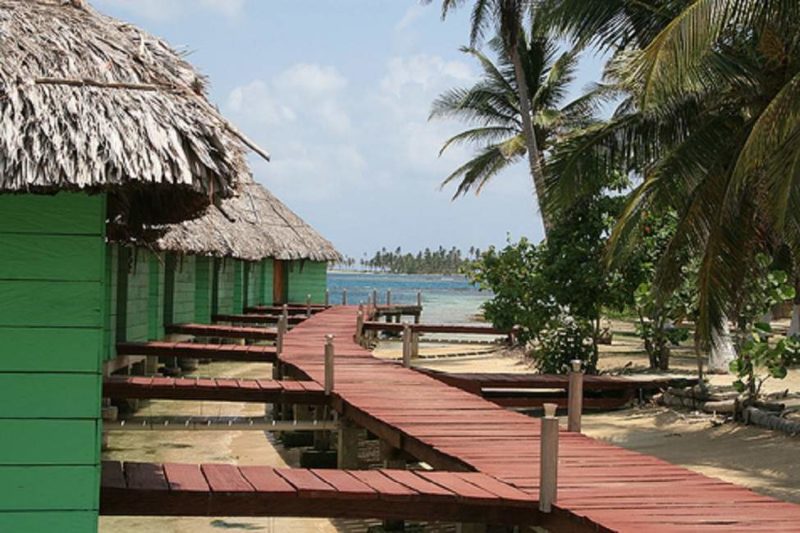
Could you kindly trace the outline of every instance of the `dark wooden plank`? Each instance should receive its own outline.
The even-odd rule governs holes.
[[[164,491],[168,490],[168,484],[163,469],[162,465],[158,464],[131,462],[126,462],[123,466],[126,480],[127,488],[138,490],[152,491],[156,490],[160,491]]]
[[[114,489],[125,489],[127,485],[123,471],[122,463],[118,461],[103,461],[101,467],[101,486],[105,488]]]

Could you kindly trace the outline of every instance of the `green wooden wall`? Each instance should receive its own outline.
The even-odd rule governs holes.
[[[196,276],[195,279],[195,322],[205,324],[211,323],[212,309],[212,295],[213,285],[212,281],[214,266],[214,258],[206,256],[196,256],[195,261]]]
[[[196,297],[196,257],[189,255],[185,256],[172,253],[168,253],[165,258],[164,291],[164,313],[163,320],[165,324],[193,323],[196,315],[195,301]]]
[[[213,286],[216,290],[212,297],[212,309],[214,314],[239,314],[243,312],[245,296],[244,269],[244,262],[233,258],[216,258],[215,262]]]
[[[110,254],[105,245],[105,195],[61,194],[51,195],[0,195],[0,303],[0,340],[0,492],[0,531],[27,532],[52,531],[82,532],[96,529],[99,490],[101,363],[109,346],[111,289],[108,285]]]
[[[260,265],[259,286],[259,304],[264,305],[273,305],[273,275],[274,277],[273,261],[270,257],[261,261]]]
[[[289,266],[288,281],[288,298],[290,303],[305,303],[308,295],[310,294],[312,298],[312,303],[324,303],[325,291],[327,287],[327,262],[301,261],[292,261]]]

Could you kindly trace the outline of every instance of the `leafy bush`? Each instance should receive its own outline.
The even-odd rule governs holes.
[[[551,321],[548,327],[540,333],[538,345],[533,349],[533,357],[536,368],[543,373],[563,374],[569,371],[571,361],[577,359],[586,362],[586,371],[593,374],[596,370],[592,357],[593,351],[591,341],[591,324],[579,321],[565,315],[560,315]]]

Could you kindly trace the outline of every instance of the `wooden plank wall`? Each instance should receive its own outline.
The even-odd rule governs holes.
[[[234,307],[234,287],[235,283],[234,260],[230,258],[217,258],[215,261],[215,270],[217,293],[215,298],[216,302],[216,308],[212,310],[214,314],[235,314]]]
[[[189,255],[178,255],[175,262],[172,309],[172,321],[177,324],[186,323],[191,323],[195,320],[196,271],[195,267],[196,257]]]
[[[270,258],[262,260],[259,264],[258,275],[257,303],[254,305],[273,305],[273,278],[274,274],[273,265],[273,260]]]
[[[327,286],[327,263],[302,260],[298,260],[289,262],[289,269],[288,298],[290,303],[305,303],[309,293],[312,297],[312,303],[320,304],[324,303],[324,297]]]
[[[195,296],[195,313],[194,322],[202,324],[210,324],[212,312],[212,280],[214,265],[214,258],[206,256],[196,256],[195,261],[196,272],[195,285],[196,289]]]
[[[51,195],[0,195],[0,306],[0,436],[0,531],[92,531],[96,528],[99,489],[101,365],[109,345],[110,305],[113,296],[107,285],[111,270],[105,242],[105,195],[61,194]]]

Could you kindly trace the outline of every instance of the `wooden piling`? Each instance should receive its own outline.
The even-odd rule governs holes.
[[[311,294],[307,294],[306,303],[306,316],[310,318],[312,314],[311,307],[312,298]]]
[[[328,307],[330,304],[330,290],[326,288],[324,298],[324,303],[325,307]]]
[[[412,334],[411,329],[409,324],[404,324],[402,336],[402,356],[403,366],[406,368],[410,368],[411,364],[412,348],[412,340],[411,338]]]
[[[373,289],[372,294],[372,303],[374,307],[377,307],[378,305],[378,299],[377,290],[375,289]]]
[[[421,308],[422,306],[422,291],[417,291],[417,307]]]
[[[391,306],[392,298],[392,293],[391,289],[387,289],[386,294],[386,303],[387,307],[390,306]]]
[[[326,395],[330,395],[333,391],[334,387],[334,335],[325,335],[324,362],[324,390]]]
[[[355,336],[355,340],[358,345],[363,346],[363,337],[364,316],[363,305],[359,305],[359,310],[357,314],[356,332]]]
[[[277,357],[281,355],[283,350],[283,344],[285,333],[286,335],[288,321],[287,316],[288,315],[282,314],[279,318],[277,325],[276,350]]]
[[[347,305],[347,290],[345,287],[342,292],[342,305]]]
[[[582,361],[578,360],[571,360],[571,369],[569,374],[568,395],[568,422],[567,431],[581,433],[581,424],[583,400],[583,380]]]
[[[545,403],[544,408],[545,413],[541,421],[540,444],[540,460],[539,505],[540,511],[548,513],[552,511],[552,505],[556,502],[557,496],[558,445],[559,435],[559,423],[556,414],[557,404]]]

